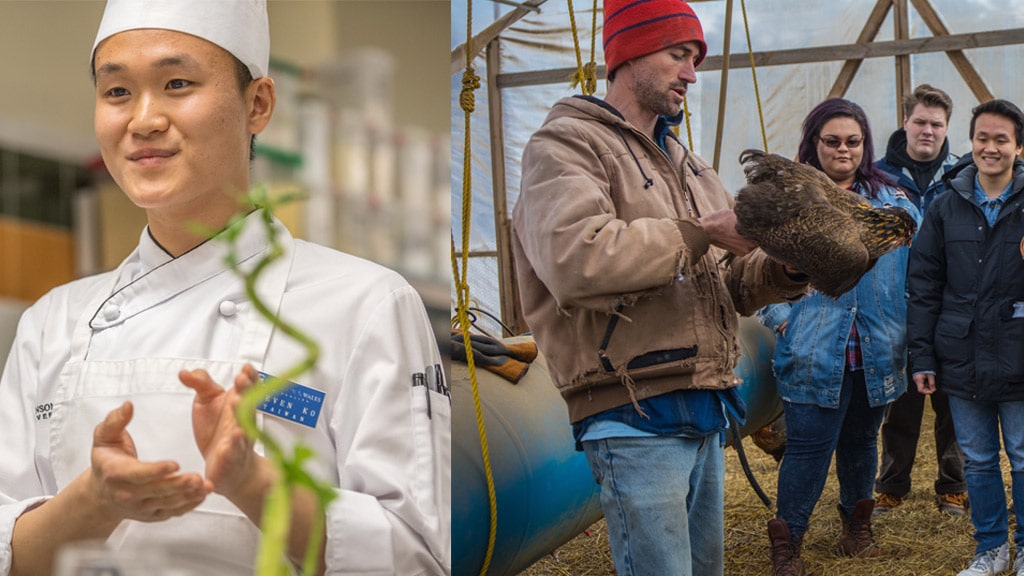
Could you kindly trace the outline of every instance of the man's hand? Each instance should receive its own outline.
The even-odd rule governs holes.
[[[935,374],[929,373],[914,373],[913,378],[914,382],[918,390],[921,394],[930,395],[936,391]]]
[[[699,221],[709,238],[712,245],[722,248],[738,256],[743,256],[755,248],[754,244],[736,232],[736,217],[734,211],[730,209],[723,209],[701,217]]]
[[[133,405],[126,401],[122,406],[110,412],[95,429],[91,455],[92,465],[89,478],[93,493],[102,507],[110,512],[110,516],[147,522],[161,521],[184,514],[200,504],[212,488],[197,474],[177,474],[179,465],[173,461],[139,462],[134,443],[126,428],[133,415]]]
[[[258,456],[253,449],[253,443],[246,435],[238,423],[235,412],[243,393],[256,382],[259,373],[248,363],[235,378],[233,386],[227,389],[221,388],[205,370],[181,371],[178,376],[182,383],[197,392],[193,402],[192,419],[195,441],[206,462],[206,479],[211,482],[213,491],[225,495],[230,499],[245,488],[245,484],[255,479]]]

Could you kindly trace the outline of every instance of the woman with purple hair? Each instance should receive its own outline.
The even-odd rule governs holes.
[[[778,334],[773,363],[787,427],[787,444],[779,472],[777,517],[767,523],[772,549],[772,576],[804,575],[800,547],[813,510],[824,488],[834,453],[840,490],[839,514],[843,523],[837,553],[866,559],[886,555],[873,539],[870,523],[874,502],[871,498],[877,467],[877,436],[886,406],[907,389],[905,365],[905,280],[909,249],[903,246],[879,258],[854,288],[834,299],[816,290],[796,302],[770,305],[757,312],[760,320]],[[866,115],[858,104],[834,97],[819,104],[805,117],[797,160],[822,170],[835,184],[864,196],[874,207],[901,206],[919,222],[919,212],[900,189],[892,187],[874,164],[872,136]]]

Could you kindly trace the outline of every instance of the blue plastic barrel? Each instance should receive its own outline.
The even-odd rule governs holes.
[[[477,374],[497,500],[498,518],[496,543],[487,576],[514,576],[569,540],[601,518],[598,488],[583,454],[575,451],[565,403],[553,384],[543,355],[539,355],[518,385],[480,368]],[[454,419],[452,441],[453,462],[452,547],[455,576],[478,576],[482,567],[488,539],[489,503],[467,365],[453,361],[452,378]],[[775,341],[771,332],[752,318],[741,318],[739,336],[742,358],[735,372],[742,381],[739,392],[748,406],[748,419],[741,431],[745,436],[770,422],[782,412],[770,366]],[[508,341],[512,342],[528,339],[522,336]]]
[[[551,380],[543,355],[539,355],[519,383],[514,384],[486,370],[478,369],[477,375],[496,493],[498,514],[497,537],[488,575],[501,576],[517,574],[601,518],[599,492],[583,453],[575,451],[566,407]],[[489,503],[468,370],[465,364],[452,362],[453,425],[452,544],[455,576],[477,576],[482,568],[488,539],[489,521]]]

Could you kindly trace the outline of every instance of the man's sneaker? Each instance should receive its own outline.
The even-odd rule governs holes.
[[[1003,543],[1002,545],[996,548],[990,549],[976,555],[968,568],[958,573],[958,576],[993,576],[1004,573],[1009,566],[1009,547],[1007,543]]]
[[[958,493],[938,494],[936,498],[939,510],[944,513],[956,516],[964,515],[968,507],[968,497],[966,492],[959,492]]]
[[[887,493],[878,493],[875,498],[875,503],[873,511],[873,515],[878,515],[887,512],[903,503],[903,498]]]

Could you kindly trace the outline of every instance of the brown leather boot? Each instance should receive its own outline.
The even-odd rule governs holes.
[[[805,576],[804,568],[800,553],[801,539],[792,539],[787,523],[782,518],[774,518],[767,523],[771,549],[772,568],[771,576]]]
[[[864,499],[857,503],[853,514],[850,518],[846,517],[840,505],[836,505],[842,520],[842,533],[839,540],[838,551],[840,555],[862,558],[874,558],[888,555],[874,542],[871,525],[872,512],[874,507],[874,499]]]

